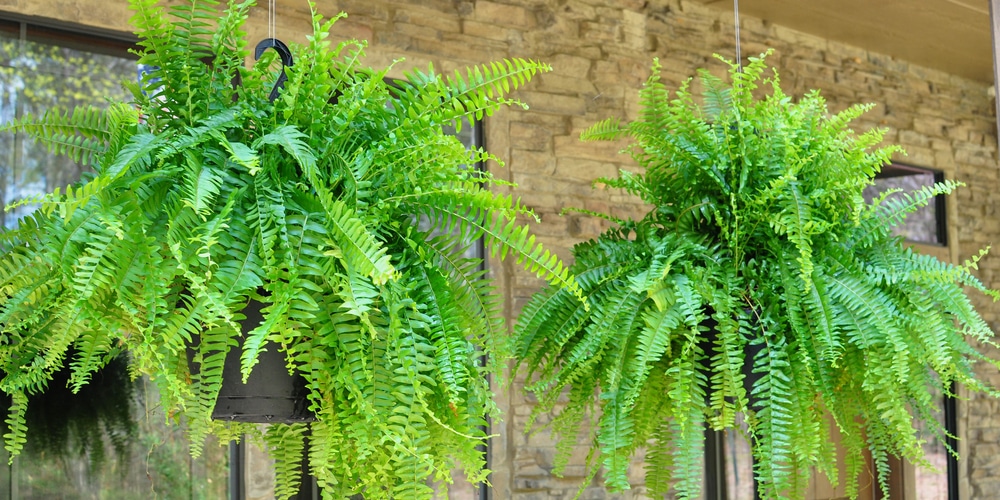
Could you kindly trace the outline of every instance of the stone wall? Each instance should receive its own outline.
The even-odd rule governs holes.
[[[643,207],[619,194],[591,190],[591,179],[635,166],[617,152],[621,145],[578,141],[580,131],[602,118],[636,116],[638,87],[647,78],[652,57],[660,57],[667,86],[674,86],[700,67],[725,70],[712,53],[734,58],[732,13],[681,0],[394,0],[320,1],[320,12],[328,16],[344,10],[349,16],[336,25],[334,36],[370,40],[368,63],[381,66],[402,57],[393,73],[433,63],[438,70],[448,71],[468,65],[512,56],[546,60],[554,67],[518,94],[531,110],[505,110],[485,121],[486,147],[507,163],[489,167],[498,176],[518,183],[517,195],[541,217],[533,229],[546,246],[567,259],[572,244],[596,236],[606,225],[589,217],[558,215],[566,206],[605,211],[625,216],[639,214]],[[859,124],[891,127],[888,140],[902,144],[910,154],[899,161],[943,170],[947,176],[969,184],[948,201],[951,246],[943,253],[955,261],[967,258],[1000,237],[996,205],[1000,200],[993,101],[987,95],[987,83],[969,81],[844,44],[808,35],[745,16],[741,25],[744,56],[775,48],[769,62],[779,69],[785,90],[795,96],[820,87],[834,112],[861,101],[879,104]],[[554,444],[545,431],[526,437],[522,428],[532,405],[517,382],[497,396],[507,418],[493,425],[498,437],[490,444],[495,499],[540,499],[570,498],[585,475],[582,466],[571,466],[563,479],[550,475]],[[964,498],[1000,498],[1000,401],[977,396],[962,405]],[[128,15],[121,6],[101,0],[0,0],[0,10],[43,16],[62,16],[65,20],[123,32]],[[507,315],[511,319],[540,284],[537,279],[494,261],[491,269],[505,295]],[[277,11],[277,36],[286,41],[303,41],[308,14],[304,0],[280,0]],[[612,496],[596,485],[587,489],[584,498],[641,498],[641,471],[636,469],[634,490]],[[978,273],[988,286],[1000,286],[999,256],[985,258]],[[266,35],[266,4],[254,10],[251,43]],[[984,316],[998,330],[1000,322],[995,306],[982,303]],[[998,371],[983,369],[983,376],[1000,386]],[[579,445],[580,459],[587,447]]]

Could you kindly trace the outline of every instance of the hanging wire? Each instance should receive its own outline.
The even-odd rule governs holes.
[[[276,39],[276,20],[275,22],[276,15],[275,13],[276,9],[276,0],[269,0],[268,7],[268,38],[272,40]]]
[[[735,45],[737,68],[740,73],[743,71],[741,51],[740,30],[739,0],[734,0],[734,12],[735,34]]]

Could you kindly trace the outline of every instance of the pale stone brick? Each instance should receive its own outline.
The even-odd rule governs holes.
[[[452,14],[442,12],[426,8],[420,5],[409,4],[401,7],[395,10],[393,17],[393,22],[402,22],[425,27],[430,28],[439,32],[459,32],[461,29],[461,20]]]
[[[407,49],[436,57],[449,58],[464,61],[468,64],[484,60],[482,55],[491,53],[496,48],[502,47],[502,42],[496,42],[480,38],[464,36],[448,36],[440,40],[420,39],[413,39]]]
[[[417,24],[413,24],[405,22],[397,22],[393,24],[393,29],[396,35],[400,36],[435,40],[440,38],[440,31],[434,28]]]
[[[588,58],[566,54],[556,54],[548,60],[553,68],[553,74],[582,79],[590,79],[590,72],[595,62]]]
[[[477,0],[475,3],[475,9],[472,14],[473,19],[494,25],[514,27],[527,30],[533,28],[535,17],[531,11],[523,7],[487,1]]]
[[[646,17],[643,13],[630,10],[623,11],[623,19],[622,24],[625,44],[627,48],[638,51],[643,51],[647,49],[646,22]]]
[[[336,24],[336,29],[338,33],[342,38],[362,41],[363,40],[370,40],[374,38],[374,33],[371,27],[366,24],[355,22],[350,18],[338,20]]]
[[[597,12],[596,8],[590,5],[584,5],[579,2],[567,2],[557,7],[555,11],[557,16],[578,20],[588,20],[597,18]]]
[[[606,20],[598,20],[596,21],[583,21],[580,26],[581,38],[587,42],[594,43],[618,42],[623,36],[621,27],[615,23],[611,23]]]
[[[524,171],[531,171],[546,175],[551,175],[555,172],[556,164],[556,160],[550,151],[530,151],[522,149],[512,149],[509,167]]]
[[[520,122],[513,122],[510,128],[510,139],[514,148],[532,151],[544,151],[551,150],[552,133],[544,127],[536,125]]]
[[[558,178],[580,180],[588,183],[600,177],[617,177],[619,166],[615,163],[567,158],[558,158],[556,166],[556,175]]]
[[[495,41],[503,42],[518,41],[522,36],[521,30],[509,29],[502,28],[491,22],[486,22],[469,19],[463,19],[461,25],[461,32],[468,36],[479,37]]]
[[[623,141],[619,142],[602,141],[584,142],[580,140],[578,134],[572,134],[569,136],[559,136],[554,138],[555,155],[559,158],[566,158],[587,159],[600,162],[610,159],[618,159],[620,149],[628,143]]]
[[[538,77],[539,87],[547,91],[570,96],[581,96],[585,94],[593,95],[597,93],[596,86],[585,76],[581,77],[561,75],[553,73],[542,75]]]
[[[570,96],[532,91],[523,91],[518,94],[531,108],[534,112],[545,113],[549,113],[559,115],[582,115],[585,111],[585,104],[578,96]]]

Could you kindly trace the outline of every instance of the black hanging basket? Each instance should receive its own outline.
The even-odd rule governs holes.
[[[725,477],[724,439],[726,431],[714,431],[706,422],[705,427],[705,435],[704,458],[706,464],[714,464],[706,467],[705,472],[704,493],[706,498],[727,498],[730,494]],[[744,376],[743,385],[751,407],[759,406],[760,402],[758,397],[752,395],[753,389],[763,374],[753,372],[753,363],[755,358],[765,347],[760,344],[747,344],[744,349],[744,361],[741,372]],[[701,323],[706,329],[704,334],[699,340],[699,346],[706,354],[706,360],[699,368],[706,378],[710,378],[713,372],[706,364],[718,354],[715,345],[718,336],[717,321],[712,318],[713,310],[709,309],[707,318]],[[757,476],[753,474],[752,479],[754,500],[760,500]],[[751,465],[756,462],[751,454]],[[706,403],[711,396],[706,393]],[[745,309],[748,313],[752,311]]]
[[[286,367],[286,357],[273,342],[267,342],[262,350],[246,384],[242,382],[240,365],[241,341],[238,348],[230,349],[226,357],[223,373],[223,383],[212,415],[212,419],[258,423],[288,423],[314,421],[316,416],[308,410],[306,381],[300,374],[290,375]],[[261,310],[265,304],[252,299],[243,312],[246,317],[241,323],[244,334],[252,330],[263,321]]]
[[[301,375],[290,375],[286,367],[286,357],[273,342],[267,342],[258,356],[258,360],[245,385],[242,381],[240,354],[242,350],[242,336],[238,349],[230,349],[225,360],[222,386],[212,415],[212,419],[257,423],[288,423],[314,421],[315,417],[308,409],[306,382]],[[282,63],[282,70],[268,98],[274,101],[287,78],[284,67],[293,66],[293,57],[287,45],[273,37],[260,41],[255,50],[255,59],[259,59],[266,50],[273,49],[278,52]],[[242,313],[247,317],[240,323],[244,335],[260,325],[263,320],[261,310],[264,304],[252,299]],[[234,85],[239,85],[239,81],[234,79]]]

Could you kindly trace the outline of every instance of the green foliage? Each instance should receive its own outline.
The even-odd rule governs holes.
[[[827,432],[829,419],[836,423],[847,449],[848,493],[855,498],[865,447],[875,459],[880,487],[887,491],[886,458],[893,455],[924,464],[914,420],[924,420],[944,442],[944,431],[932,421],[937,408],[932,394],[947,393],[952,382],[996,394],[973,376],[973,362],[999,364],[976,351],[965,339],[993,344],[993,335],[964,292],[974,288],[996,300],[999,295],[970,274],[980,256],[960,267],[915,253],[890,233],[891,227],[938,194],[949,193],[960,185],[952,180],[896,198],[866,204],[861,193],[897,147],[881,145],[883,130],[854,133],[848,124],[870,107],[856,106],[831,116],[817,91],[796,101],[782,92],[776,73],[765,76],[764,56],[755,59],[741,72],[731,62],[730,85],[702,70],[700,100],[684,84],[671,96],[659,79],[659,63],[640,94],[643,109],[635,122],[601,121],[583,133],[583,140],[631,139],[630,154],[645,170],[599,181],[638,196],[652,207],[642,220],[626,220],[596,239],[575,245],[573,271],[591,307],[587,310],[564,289],[550,287],[533,298],[518,321],[515,352],[539,401],[534,415],[555,411],[552,429],[565,442],[576,443],[583,423],[593,443],[591,466],[602,464],[609,487],[626,490],[629,459],[641,447],[647,451],[647,487],[657,496],[672,488],[683,498],[699,498],[704,426],[737,432],[736,415],[745,416],[762,497],[802,498],[814,465],[836,483],[836,458]],[[571,449],[565,445],[555,464],[564,465]]]
[[[363,42],[327,42],[333,22],[314,13],[309,43],[292,49],[296,60],[276,101],[268,100],[278,71],[272,50],[248,70],[244,25],[252,2],[231,2],[222,10],[211,0],[166,6],[155,0],[131,0],[141,63],[154,69],[138,84],[127,84],[133,101],[102,111],[57,111],[16,121],[6,129],[34,135],[57,152],[95,164],[88,181],[42,197],[40,210],[0,236],[0,349],[1,389],[13,396],[5,444],[15,455],[25,443],[24,404],[28,395],[48,390],[55,372],[68,362],[72,389],[84,387],[109,353],[127,349],[134,374],[149,374],[170,413],[183,412],[196,455],[205,433],[229,434],[254,428],[210,422],[226,353],[242,340],[242,370],[245,379],[268,340],[286,354],[289,370],[305,376],[315,423],[272,428],[265,437],[280,464],[281,494],[296,491],[294,466],[304,453],[325,495],[335,499],[361,493],[366,498],[427,498],[427,481],[447,481],[456,465],[475,483],[485,480],[484,423],[495,411],[488,380],[509,356],[498,300],[478,261],[461,257],[467,242],[482,237],[491,254],[510,258],[572,296],[583,298],[578,285],[555,257],[540,247],[515,218],[532,214],[515,199],[490,193],[496,179],[464,166],[494,158],[484,150],[469,151],[443,128],[458,127],[463,116],[486,116],[515,101],[506,96],[548,66],[531,60],[511,59],[445,75],[415,69],[395,86],[385,80],[386,71],[362,66]],[[251,299],[263,302],[263,322],[250,332],[240,332],[241,311]],[[480,366],[484,353],[494,362]],[[434,231],[417,221],[432,221]]]

